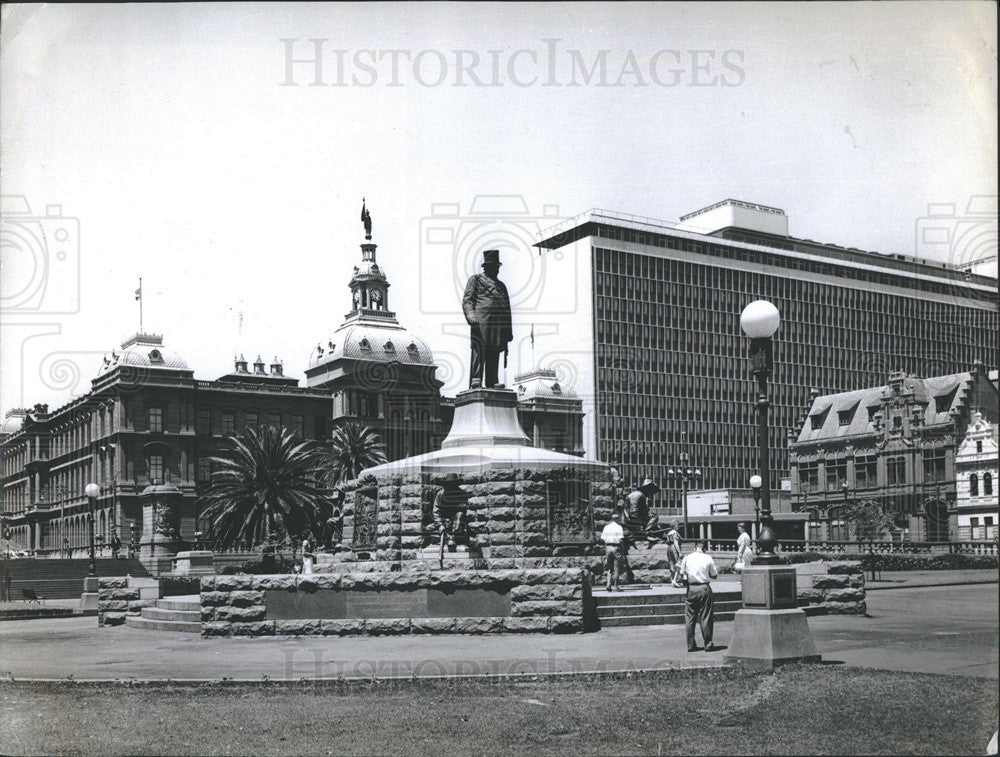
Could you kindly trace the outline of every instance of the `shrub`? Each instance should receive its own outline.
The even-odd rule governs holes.
[[[811,552],[803,553],[788,553],[781,555],[781,564],[796,564],[820,561],[860,561],[862,570],[891,571],[944,570],[975,569],[1000,569],[1000,558],[995,555],[941,554],[936,555],[896,553],[876,554],[834,554]]]
[[[265,554],[260,560],[250,560],[240,564],[225,566],[220,573],[224,575],[232,575],[241,573],[258,575],[263,574],[273,574],[292,573],[297,562],[282,555],[277,556]]]
[[[200,593],[200,576],[174,576],[168,575],[159,577],[159,589],[160,597],[183,596],[196,594]]]

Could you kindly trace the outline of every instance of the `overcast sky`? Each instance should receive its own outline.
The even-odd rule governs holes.
[[[198,378],[213,379],[231,369],[234,352],[284,358],[286,372],[301,378],[310,353],[334,331],[349,308],[348,279],[359,256],[361,196],[368,200],[394,310],[447,361],[465,360],[466,344],[446,324],[461,322],[448,254],[428,248],[426,229],[480,223],[468,214],[477,195],[522,197],[528,214],[503,221],[527,230],[597,207],[668,220],[729,196],[785,208],[793,235],[884,252],[914,253],[915,225],[930,203],[955,203],[960,214],[972,196],[996,193],[996,6],[991,3],[893,3],[292,5],[182,4],[4,6],[0,66],[0,181],[3,195],[23,196],[32,214],[7,197],[4,210],[0,408],[43,401],[55,406],[88,389],[102,358],[139,325],[133,291],[143,276],[146,325],[186,358]],[[529,253],[512,244],[502,273],[517,285]],[[461,388],[457,365],[442,370],[447,395]],[[459,205],[458,218],[433,219],[434,205]],[[525,338],[531,318],[521,313],[515,338]],[[32,229],[45,239],[45,249],[30,250]],[[432,298],[420,288],[440,284]]]

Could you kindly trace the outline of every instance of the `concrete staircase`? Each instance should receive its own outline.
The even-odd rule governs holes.
[[[201,633],[201,612],[200,597],[196,595],[170,597],[157,600],[155,606],[142,608],[140,616],[128,615],[125,621],[127,626],[148,630],[174,631],[178,632]]]
[[[21,558],[3,561],[2,569],[9,577],[12,600],[21,600],[21,589],[31,589],[42,599],[62,599],[79,598],[84,589],[84,579],[88,574],[89,560],[85,558],[52,558],[48,559]],[[149,577],[149,571],[136,559],[97,558],[95,562],[96,574],[101,577],[120,576]]]
[[[649,625],[684,624],[684,613],[685,591],[668,585],[655,585],[649,588],[628,586],[620,592],[611,592],[595,588],[592,593],[600,628]],[[736,612],[743,605],[738,583],[713,586],[713,613],[715,622],[732,620]]]

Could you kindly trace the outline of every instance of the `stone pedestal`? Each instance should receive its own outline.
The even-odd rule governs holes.
[[[166,558],[173,559],[180,545],[180,528],[182,493],[177,487],[171,484],[154,484],[146,487],[140,495],[142,511],[142,530],[139,559],[154,576],[159,574],[159,560]]]
[[[732,635],[725,658],[726,663],[735,663],[756,669],[769,670],[778,665],[791,662],[817,662],[821,660],[812,638],[804,611],[797,608],[796,573],[794,568],[772,565],[754,565],[745,569],[742,575],[743,608],[735,614]]]
[[[80,606],[80,610],[85,613],[96,613],[98,610],[98,589],[99,591],[98,577],[91,577],[89,576],[84,578],[84,591],[81,597]]]
[[[460,393],[456,396],[453,422],[449,433],[442,443],[442,449],[465,446],[500,445],[530,446],[530,441],[520,426],[517,413],[517,395],[514,391],[503,389],[472,389]]]
[[[173,565],[173,573],[181,575],[215,575],[213,552],[206,550],[200,551],[182,551],[177,553]]]

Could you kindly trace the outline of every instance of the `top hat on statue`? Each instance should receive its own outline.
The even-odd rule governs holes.
[[[499,259],[499,250],[485,250],[483,253],[483,260],[482,267],[493,265],[499,266],[502,265]]]
[[[646,478],[638,489],[643,490],[648,490],[652,492],[658,491],[659,489],[658,485],[650,479]]]

